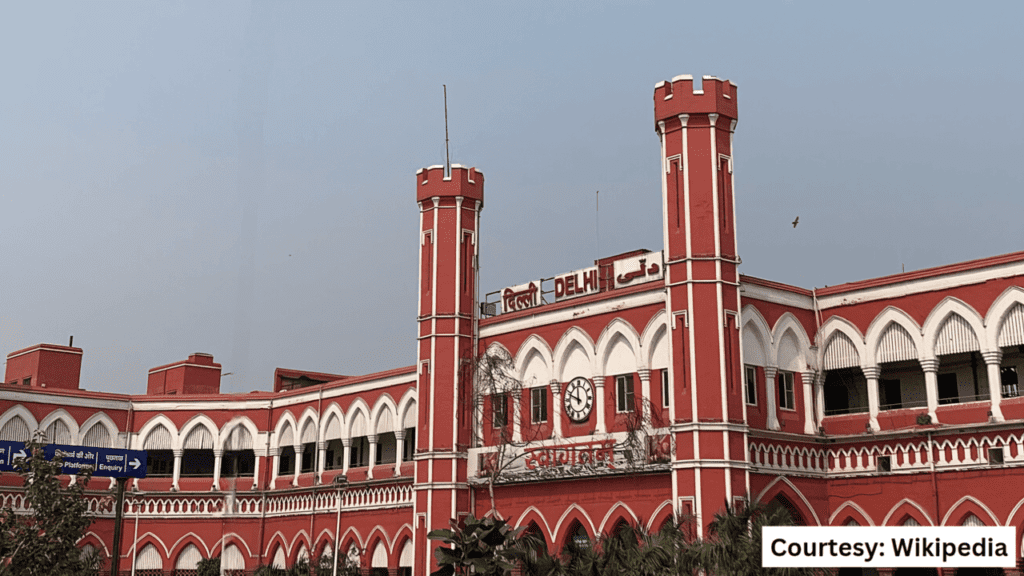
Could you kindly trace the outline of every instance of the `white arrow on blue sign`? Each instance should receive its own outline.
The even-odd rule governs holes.
[[[93,477],[125,477],[144,478],[146,474],[147,451],[50,444],[44,447],[44,455],[47,460],[52,460],[59,454],[62,458],[62,473],[70,475],[80,473],[87,467],[93,470]],[[15,471],[15,459],[27,457],[28,453],[25,443],[5,441],[0,441],[0,471]]]

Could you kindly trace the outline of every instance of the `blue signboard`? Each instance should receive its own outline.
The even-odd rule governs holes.
[[[94,477],[127,477],[142,478],[146,477],[147,451],[50,444],[44,447],[44,455],[47,460],[52,460],[59,454],[62,458],[62,473],[70,475],[81,473],[83,469],[87,467],[92,469]],[[28,450],[23,442],[0,442],[0,471],[15,471],[14,462],[16,458],[28,458]]]

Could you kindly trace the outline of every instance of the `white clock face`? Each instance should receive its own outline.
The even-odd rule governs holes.
[[[570,419],[576,422],[582,422],[587,420],[593,407],[594,393],[592,384],[586,378],[578,377],[567,383],[564,393],[564,404],[566,412]]]

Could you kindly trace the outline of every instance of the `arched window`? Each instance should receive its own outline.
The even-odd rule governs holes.
[[[172,437],[166,427],[161,424],[152,429],[146,437],[143,443],[143,449],[147,451],[147,476],[162,477],[172,476],[174,458],[172,448]]]
[[[371,561],[371,576],[388,576],[388,559],[387,550],[382,541],[379,541],[375,547]]]
[[[250,477],[254,474],[255,460],[255,455],[252,447],[253,443],[251,434],[242,424],[235,426],[225,440],[224,449],[222,460],[221,476],[226,478],[243,477]]]
[[[197,569],[199,561],[203,559],[201,552],[195,544],[188,544],[179,554],[175,563],[175,567],[174,576],[191,576]]]
[[[399,560],[399,565],[398,576],[412,576],[413,547],[412,546],[411,540],[406,540],[405,544],[403,545]]]
[[[83,438],[83,445],[92,447],[105,448],[111,447],[111,438],[109,433],[105,426],[98,422],[90,428]]]
[[[163,565],[163,561],[157,548],[152,544],[148,544],[140,550],[135,561],[135,572],[136,576],[162,576]]]
[[[213,450],[213,437],[210,431],[203,425],[197,425],[189,432],[183,443],[183,453],[181,467],[181,476],[205,477],[212,477],[214,470],[215,457]]]
[[[225,549],[221,557],[221,565],[226,576],[242,576],[245,569],[245,564],[244,557],[236,545],[230,544]]]
[[[31,438],[31,432],[28,425],[21,416],[15,414],[0,430],[0,440],[18,442],[28,442]]]
[[[273,557],[272,567],[282,570],[286,568],[286,560],[285,553],[282,547],[278,546]]]
[[[578,520],[574,520],[566,536],[566,540],[563,547],[563,551],[573,555],[579,551],[590,547],[591,543],[590,537],[586,530]]]
[[[50,444],[71,445],[75,444],[75,441],[72,437],[70,429],[64,421],[60,419],[55,419],[47,428],[45,434],[45,441]]]

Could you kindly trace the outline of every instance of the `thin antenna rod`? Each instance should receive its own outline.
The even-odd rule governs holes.
[[[449,151],[448,123],[447,102],[446,89],[446,85],[443,85],[444,91],[444,100],[445,122],[445,128],[446,160],[446,175],[450,175],[450,168],[451,170]]]
[[[596,202],[595,221],[596,239],[597,247],[596,245],[597,252],[596,257],[599,258],[601,257],[600,250],[600,238],[599,215],[599,189],[596,193]]]

